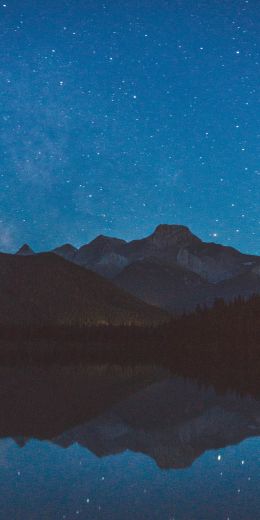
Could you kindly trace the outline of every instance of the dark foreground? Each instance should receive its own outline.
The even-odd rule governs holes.
[[[75,327],[69,324],[26,328],[10,326],[0,327],[0,366],[62,366],[100,364],[128,366],[145,365],[155,365],[185,376],[194,377],[202,381],[213,383],[223,390],[231,388],[256,395],[260,394],[260,297],[256,296],[247,301],[238,298],[234,303],[226,304],[220,299],[211,310],[198,308],[195,313],[177,318],[157,327],[123,326]]]

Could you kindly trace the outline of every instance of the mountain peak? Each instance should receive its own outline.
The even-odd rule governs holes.
[[[65,243],[67,244],[64,244],[55,248],[53,251],[54,252],[63,252],[61,251],[68,252],[76,252],[77,250],[77,248],[71,244],[69,243]]]
[[[93,240],[88,244],[115,244],[124,243],[126,242],[122,239],[111,237],[104,235],[100,234],[102,235],[99,235]]]
[[[173,234],[181,232],[187,232],[191,233],[188,227],[183,225],[175,224],[159,224],[155,229],[153,233],[153,235],[156,234]]]
[[[61,246],[59,246],[67,249],[71,249],[76,250],[78,249],[70,243],[66,243]]]
[[[58,247],[53,250],[54,253],[66,259],[67,260],[72,261],[77,252],[78,251],[76,247],[69,243],[67,243],[60,246]]]
[[[171,225],[167,224],[159,224],[155,229],[153,233],[147,238],[155,244],[160,247],[169,246],[186,246],[194,242],[200,242],[200,239],[193,234],[187,226],[176,224]]]
[[[36,254],[35,253],[27,243],[26,243],[21,246],[21,247],[16,253],[16,255],[24,256],[28,256]]]

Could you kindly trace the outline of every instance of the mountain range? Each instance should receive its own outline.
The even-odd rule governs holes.
[[[65,244],[56,248],[52,252],[66,260],[92,271],[112,281],[114,285],[125,290],[150,305],[158,306],[169,311],[180,312],[193,310],[198,304],[205,305],[211,305],[216,298],[223,298],[227,301],[231,300],[238,296],[247,297],[255,293],[260,293],[260,257],[244,254],[233,248],[214,243],[206,243],[192,233],[188,227],[180,225],[172,225],[160,224],[149,237],[129,242],[118,238],[113,238],[101,235],[79,249],[70,244]],[[25,244],[16,255],[31,256],[35,254],[29,246]]]

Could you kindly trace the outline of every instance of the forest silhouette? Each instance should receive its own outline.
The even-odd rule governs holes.
[[[172,318],[169,322],[155,326],[122,325],[118,326],[107,325],[97,326],[50,325],[38,326],[0,326],[0,365],[38,365],[43,366],[56,365],[117,364],[122,366],[151,365],[166,367],[173,372],[210,381],[225,387],[234,386],[245,391],[260,391],[259,373],[260,369],[260,296],[254,296],[247,300],[238,298],[231,303],[225,303],[222,299],[216,300],[213,308],[203,308],[198,306],[194,313]]]

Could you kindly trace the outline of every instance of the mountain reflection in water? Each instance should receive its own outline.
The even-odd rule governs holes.
[[[140,462],[147,455],[157,468],[156,479],[165,478],[165,469],[194,471],[193,464],[197,460],[207,459],[209,450],[221,450],[252,437],[260,436],[260,401],[253,397],[232,393],[218,394],[213,387],[206,387],[194,381],[180,377],[173,377],[166,371],[153,367],[130,369],[122,369],[118,367],[98,367],[78,368],[25,369],[1,369],[0,397],[1,401],[0,418],[0,454],[2,462],[4,446],[9,446],[9,463],[16,467],[19,457],[28,457],[26,465],[30,460],[32,475],[37,464],[37,474],[41,473],[39,450],[44,449],[53,454],[57,450],[65,460],[80,449],[82,464],[91,460],[96,468],[111,463],[110,455],[120,454],[121,460],[128,459],[127,466],[118,472],[117,482],[125,480],[121,471],[128,470],[130,453]],[[8,510],[8,499],[3,507],[3,518],[63,518],[50,510],[45,517],[40,514],[37,506],[28,513],[27,507],[17,504],[17,509]],[[191,503],[188,517],[183,516],[183,509],[175,519],[192,519],[229,518],[217,512],[209,513],[203,500],[199,512],[194,512]],[[165,513],[151,509],[145,513],[141,507],[126,518],[174,518]],[[110,519],[119,518],[116,511],[108,509],[107,514],[93,511],[90,517],[86,511],[81,518],[95,518]],[[259,453],[260,439],[255,438],[250,441],[254,444],[255,462],[259,467]],[[48,460],[48,474],[57,473],[53,455]],[[154,479],[155,469],[147,469],[145,480]],[[241,516],[229,517],[249,520],[255,516],[245,516],[240,506]],[[251,497],[253,509],[259,502],[259,494]],[[51,493],[53,505],[60,502],[52,489]],[[183,498],[188,489],[184,478],[182,486]],[[15,442],[19,451],[10,448],[11,437]],[[26,492],[30,501],[31,487],[27,486]],[[74,518],[74,513],[64,513],[66,518]],[[214,459],[220,461],[223,456],[214,454]],[[126,505],[130,495],[124,490]],[[16,483],[11,495],[16,496],[17,488]],[[232,446],[231,450],[241,450],[241,446]],[[114,483],[116,493],[121,485]],[[231,474],[235,475],[236,469],[230,468]],[[181,505],[181,496],[179,491],[178,498]],[[49,441],[40,443],[35,440]],[[143,474],[139,471],[136,478]]]

